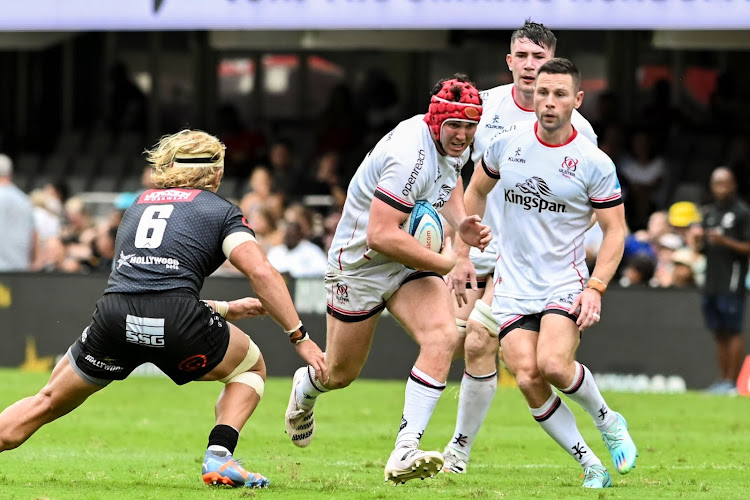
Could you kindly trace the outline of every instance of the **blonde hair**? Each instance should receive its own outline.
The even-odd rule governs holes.
[[[192,130],[186,129],[171,135],[163,136],[157,144],[150,150],[146,150],[147,160],[154,169],[150,179],[157,188],[198,188],[216,192],[220,184],[222,175],[215,175],[224,169],[225,146],[218,138],[200,130]]]

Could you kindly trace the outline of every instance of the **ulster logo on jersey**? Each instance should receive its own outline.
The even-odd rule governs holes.
[[[579,160],[568,156],[566,156],[563,161],[559,171],[565,178],[575,177],[575,173]]]
[[[526,210],[536,209],[540,213],[544,211],[561,213],[567,211],[566,205],[545,199],[554,196],[546,181],[540,177],[534,176],[521,183],[517,183],[516,187],[521,193],[516,192],[514,189],[505,189],[505,202],[521,205]]]

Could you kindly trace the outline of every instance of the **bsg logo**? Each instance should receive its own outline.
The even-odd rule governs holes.
[[[143,333],[138,333],[131,331],[126,331],[126,340],[129,342],[141,345],[156,347],[163,347],[165,343],[164,335]]]

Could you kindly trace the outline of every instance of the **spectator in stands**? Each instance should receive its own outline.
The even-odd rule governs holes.
[[[4,154],[0,154],[0,236],[0,272],[7,271],[27,271],[31,269],[36,249],[36,235],[33,205],[28,196],[12,182],[13,165],[12,160]]]
[[[300,182],[300,178],[303,174],[293,150],[292,143],[285,139],[276,139],[271,143],[268,153],[268,167],[270,167],[273,184],[273,190],[283,195],[285,199],[291,200],[297,196],[297,189]]]
[[[69,190],[67,182],[64,178],[59,178],[48,182],[43,185],[42,189],[45,195],[45,208],[57,216],[62,219],[64,216],[64,211],[63,206],[69,195]]]
[[[282,243],[283,237],[283,233],[278,226],[278,219],[268,207],[257,207],[250,210],[249,216],[247,216],[250,226],[254,230],[258,243],[266,254],[273,247]]]
[[[667,288],[672,286],[674,265],[673,256],[675,251],[683,247],[684,243],[678,235],[673,233],[666,233],[659,238],[657,243],[656,260],[656,265],[651,285],[655,287]],[[692,269],[690,273],[692,277]]]
[[[680,237],[684,244],[679,250],[680,251],[679,258],[680,262],[686,265],[690,265],[693,279],[698,286],[702,286],[705,276],[706,258],[701,252],[698,242],[700,238],[702,216],[699,209],[694,203],[685,201],[679,201],[670,206],[668,214],[668,219],[673,232]]]
[[[737,196],[735,178],[728,167],[718,167],[711,174],[710,185],[713,201],[704,208],[701,231],[695,233],[696,240],[706,257],[706,277],[703,292],[703,312],[707,328],[713,333],[716,343],[720,379],[708,388],[709,392],[720,394],[736,393],[736,381],[745,355],[743,335],[743,327],[745,303],[745,283],[750,253],[750,207]]]
[[[322,220],[319,214],[315,214],[307,207],[300,202],[296,202],[289,205],[284,211],[284,215],[283,219],[285,224],[294,223],[298,223],[302,232],[303,238],[308,239],[323,249],[322,233],[323,235]]]
[[[626,263],[629,258],[638,254],[645,254],[655,261],[657,257],[658,242],[661,236],[670,232],[667,213],[663,211],[658,211],[650,214],[646,228],[630,233],[626,238],[623,258]]]
[[[274,191],[271,173],[267,167],[263,166],[256,166],[253,171],[248,181],[248,189],[243,196],[239,204],[243,213],[247,217],[253,210],[261,208],[268,208],[275,218],[280,218],[283,212],[284,198],[282,194]]]
[[[320,247],[304,238],[301,226],[298,222],[287,222],[283,234],[283,243],[270,249],[267,255],[269,261],[281,274],[288,274],[294,278],[307,278],[316,277],[321,278],[325,275],[328,265],[328,260],[326,255]]]
[[[32,191],[29,196],[33,206],[34,224],[36,229],[37,239],[37,249],[31,269],[36,271],[42,268],[47,259],[46,255],[51,239],[59,240],[61,232],[61,221],[59,216],[51,211],[48,207],[49,196],[41,187]]]
[[[650,282],[654,275],[655,268],[655,264],[653,260],[650,256],[643,254],[637,254],[628,259],[623,270],[622,276],[618,283],[624,287],[650,286]]]
[[[346,197],[346,192],[349,179],[341,177],[341,154],[336,150],[330,150],[321,155],[317,160],[317,166],[312,176],[301,187],[300,194],[307,196],[330,196],[331,204],[330,206],[338,210],[342,210]]]
[[[91,243],[91,255],[89,259],[85,264],[90,272],[97,272],[108,273],[112,271],[112,267],[115,255],[115,240],[117,232],[117,226],[111,225],[107,220],[96,226],[96,232]]]
[[[687,201],[678,201],[670,206],[668,212],[668,221],[674,232],[680,236],[685,243],[690,244],[688,233],[700,224],[702,220],[702,216],[699,209],[695,203]]]
[[[632,137],[630,154],[623,159],[618,166],[619,179],[627,186],[628,199],[626,205],[628,212],[628,225],[634,229],[640,229],[646,226],[649,215],[656,209],[663,207],[665,200],[665,191],[667,170],[666,163],[663,157],[655,153],[650,135],[644,130],[639,130]]]
[[[695,261],[695,257],[690,248],[684,247],[673,251],[671,259],[672,263],[671,270],[671,276],[669,282],[669,288],[688,288],[696,286],[696,275],[694,271]]]

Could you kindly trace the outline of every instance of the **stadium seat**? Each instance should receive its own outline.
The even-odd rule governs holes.
[[[52,154],[58,156],[68,157],[68,158],[76,156],[80,153],[81,147],[86,134],[81,130],[73,130],[62,133],[58,138]]]
[[[76,195],[82,192],[85,192],[88,184],[90,180],[89,176],[74,174],[66,177],[67,184],[71,195]]]
[[[48,178],[60,177],[66,175],[70,163],[67,157],[60,155],[54,155],[54,154],[47,157],[42,163],[41,168],[38,173]]]
[[[97,176],[90,185],[87,191],[96,192],[114,192],[119,191],[117,188],[117,179],[113,176],[106,175]]]
[[[86,142],[83,149],[84,149],[83,153],[100,157],[104,157],[110,155],[113,142],[113,138],[109,132],[102,130],[96,130]]]
[[[100,163],[97,157],[90,155],[83,155],[72,159],[71,174],[75,175],[86,176],[92,178],[97,176],[101,173],[99,170]]]
[[[121,134],[115,139],[112,151],[115,155],[129,156],[132,155],[137,154],[144,149],[143,144],[143,138],[141,134],[136,132],[126,132]]]

